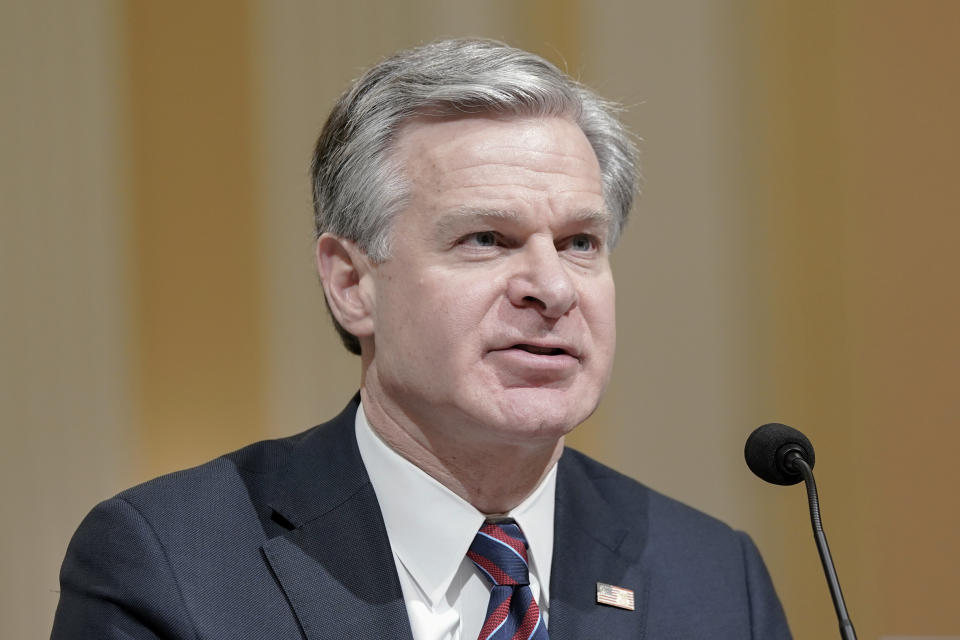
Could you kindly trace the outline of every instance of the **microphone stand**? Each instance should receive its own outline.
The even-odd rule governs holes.
[[[845,605],[835,568],[821,521],[818,495],[816,485],[811,467],[798,451],[793,450],[788,452],[784,459],[785,466],[794,468],[802,474],[807,492],[812,527],[815,540],[838,620],[842,640],[857,640],[856,634]]]

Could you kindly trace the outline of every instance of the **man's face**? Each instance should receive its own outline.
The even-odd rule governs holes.
[[[591,146],[577,125],[560,118],[424,118],[408,123],[400,132],[395,152],[411,184],[411,199],[391,224],[391,257],[373,268],[373,348],[366,355],[365,391],[391,415],[414,424],[424,437],[450,439],[463,445],[554,441],[588,417],[595,408],[609,378],[615,345],[614,285],[609,263],[607,240],[611,214],[605,208],[599,167]]]

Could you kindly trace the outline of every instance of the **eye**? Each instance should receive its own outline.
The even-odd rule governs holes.
[[[598,250],[600,244],[596,237],[586,234],[579,234],[570,238],[568,242],[568,247],[572,250],[578,252],[592,252]]]
[[[477,247],[495,247],[498,243],[498,239],[497,234],[492,231],[482,231],[469,234],[462,239],[460,243]]]

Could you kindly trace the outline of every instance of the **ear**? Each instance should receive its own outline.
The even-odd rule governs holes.
[[[373,333],[373,319],[372,315],[374,298],[371,277],[372,266],[368,256],[351,241],[329,233],[324,233],[318,240],[316,246],[317,269],[325,292],[327,303],[333,316],[342,327],[358,338],[370,337]]]

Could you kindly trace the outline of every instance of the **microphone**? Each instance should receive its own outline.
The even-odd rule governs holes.
[[[799,431],[781,423],[769,423],[759,427],[752,432],[746,441],[744,454],[747,465],[754,474],[768,482],[780,485],[792,485],[805,480],[813,533],[839,624],[841,639],[846,640],[856,640],[856,633],[847,611],[821,521],[818,494],[812,470],[815,462],[813,444]]]
[[[748,437],[744,452],[746,462],[751,471],[760,478],[770,483],[787,486],[795,484],[804,479],[802,473],[795,463],[796,455],[805,460],[812,470],[815,463],[815,454],[811,443],[801,432],[786,425],[777,423],[769,423],[758,428]]]

